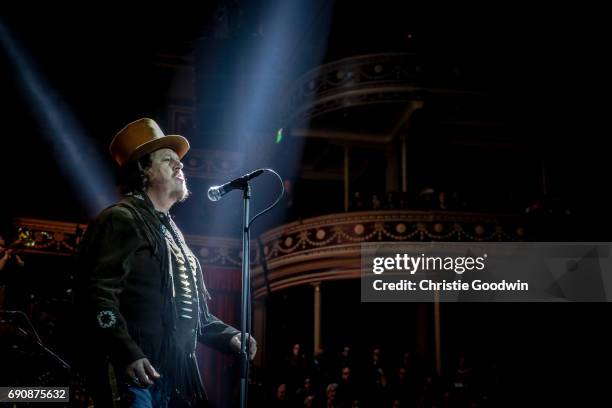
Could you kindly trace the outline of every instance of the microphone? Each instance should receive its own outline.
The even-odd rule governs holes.
[[[231,181],[219,186],[211,186],[208,190],[208,198],[212,201],[216,201],[220,200],[223,196],[233,190],[243,188],[248,181],[258,176],[264,172],[264,169],[259,169]]]

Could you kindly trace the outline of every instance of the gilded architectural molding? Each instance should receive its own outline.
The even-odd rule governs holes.
[[[275,290],[317,281],[358,278],[360,269],[360,247],[361,243],[384,242],[421,242],[436,241],[453,242],[522,241],[528,238],[526,229],[522,226],[520,217],[458,212],[438,212],[394,210],[343,213],[311,218],[283,225],[261,234],[260,240],[252,242],[253,298],[264,296],[268,289]],[[30,230],[36,242],[32,247],[26,248],[26,252],[59,255],[72,255],[87,225],[61,222],[21,218],[15,221],[16,227]],[[242,247],[239,239],[191,235],[187,235],[186,240],[204,267],[225,268],[239,271],[242,261]],[[264,268],[268,273],[264,277]]]
[[[20,231],[30,235],[33,241],[25,247],[24,252],[29,253],[38,253],[65,256],[70,256],[75,253],[83,233],[87,226],[83,224],[26,218],[17,218],[14,222],[15,226]]]
[[[30,233],[33,239],[33,244],[24,248],[24,252],[29,253],[65,256],[75,255],[78,244],[88,225],[82,224],[25,218],[18,218],[13,221],[16,228]],[[241,261],[241,242],[236,239],[217,237],[186,235],[185,238],[194,253],[199,259],[203,266],[212,266],[216,268],[223,268],[240,269]]]
[[[431,93],[475,95],[479,93],[462,89],[458,71],[452,67],[436,67],[436,82],[432,83],[432,77],[429,71],[434,68],[430,67],[415,54],[405,53],[384,53],[349,57],[320,66],[308,72],[298,79],[290,90],[287,98],[288,102],[284,114],[284,123],[300,122],[344,107],[387,102],[402,102],[422,99],[425,94]]]
[[[453,242],[521,241],[526,239],[526,230],[521,224],[521,219],[517,217],[457,212],[395,211],[371,211],[328,215],[292,223],[271,230],[261,235],[262,249],[256,252],[253,276],[253,297],[263,296],[269,287],[272,291],[291,286],[322,280],[354,278],[359,276],[360,268],[360,247],[361,243],[384,242],[421,242],[436,241]],[[269,274],[263,276],[264,265]]]

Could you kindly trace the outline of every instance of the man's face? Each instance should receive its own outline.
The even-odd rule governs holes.
[[[278,387],[277,392],[277,398],[280,400],[284,400],[286,396],[286,385],[284,384],[282,384]]]
[[[149,178],[149,191],[153,190],[168,194],[178,202],[186,199],[189,194],[186,184],[186,180],[182,171],[183,165],[177,155],[173,150],[166,148],[154,151],[151,155],[152,166],[146,170]]]
[[[406,369],[404,367],[400,367],[398,371],[398,376],[401,380],[405,378],[406,374]]]
[[[347,381],[349,381],[351,372],[349,367],[345,367],[342,369],[341,376],[342,380]]]

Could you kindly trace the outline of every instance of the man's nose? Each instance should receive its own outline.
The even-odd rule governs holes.
[[[176,169],[178,168],[179,170],[183,168],[183,164],[182,162],[177,160],[176,162],[175,160],[175,164],[174,168]]]

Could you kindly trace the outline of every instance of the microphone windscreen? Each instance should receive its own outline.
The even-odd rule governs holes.
[[[214,187],[210,187],[208,191],[208,198],[212,201],[218,201],[221,197],[221,189],[217,186],[212,186]]]

